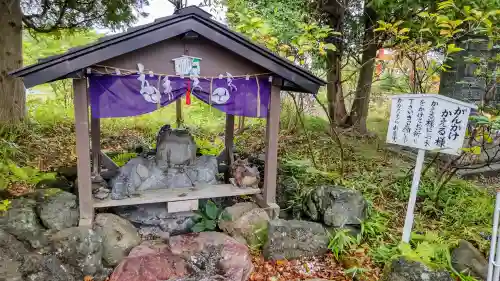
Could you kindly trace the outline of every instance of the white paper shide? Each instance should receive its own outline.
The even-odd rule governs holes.
[[[388,130],[387,139],[387,143],[396,144],[426,150],[438,151],[444,153],[457,155],[461,153],[467,127],[468,119],[471,109],[477,106],[469,104],[440,95],[426,94],[414,94],[412,95],[399,95],[392,97],[391,114]]]

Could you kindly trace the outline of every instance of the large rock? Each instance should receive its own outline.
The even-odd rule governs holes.
[[[19,241],[13,236],[0,229],[0,280],[19,281],[23,280],[30,281],[44,281],[48,280],[55,281],[71,281],[80,280],[83,276],[70,266],[63,264],[54,256],[44,256],[34,253],[30,253],[28,249]]]
[[[189,274],[186,262],[179,256],[172,254],[167,245],[161,243],[147,241],[132,249],[128,257],[121,261],[112,274],[109,281],[146,281],[169,280],[172,278],[187,276]]]
[[[95,230],[103,238],[103,258],[107,265],[112,266],[116,266],[122,259],[126,257],[132,248],[140,244],[141,240],[136,228],[128,221],[116,215],[107,213],[97,214],[95,221]]]
[[[166,204],[162,203],[156,203],[154,204],[145,204],[133,206],[119,207],[115,208],[115,213],[124,218],[130,221],[138,227],[141,233],[156,233],[158,234],[150,234],[156,236],[150,238],[167,238],[171,235],[175,235],[188,233],[194,224],[192,218],[195,214],[191,212],[167,213]]]
[[[0,280],[13,281],[22,281],[23,275],[21,271],[24,254],[25,256],[28,252],[28,249],[19,241],[15,237],[8,233],[0,229]]]
[[[0,249],[0,280],[4,281],[23,281],[23,275],[20,271],[21,266],[21,262],[17,261],[6,255],[2,249]]]
[[[245,242],[252,246],[257,246],[263,243],[266,240],[268,223],[270,219],[267,213],[262,209],[258,207],[255,203],[249,202],[241,202],[229,207],[224,210],[230,218],[229,220],[219,220],[219,228],[241,242]]]
[[[102,259],[102,237],[89,227],[73,227],[64,229],[51,236],[51,243],[52,249],[61,260],[68,264],[79,268],[83,274],[91,276],[96,274],[103,270],[101,259]]]
[[[251,257],[246,246],[239,243],[229,236],[215,232],[206,232],[204,233],[175,236],[169,239],[169,245],[158,242],[147,241],[132,249],[128,257],[123,260],[110,277],[110,281],[155,281],[159,280],[180,281],[213,281],[217,280],[236,281],[247,281],[252,271]]]
[[[306,256],[321,255],[328,252],[329,236],[323,225],[313,222],[293,220],[288,221],[280,219],[269,221],[267,242],[264,247],[264,258],[273,260],[292,259]]]
[[[449,272],[445,270],[433,270],[426,266],[421,263],[413,261],[409,261],[403,258],[398,258],[400,259],[395,260],[387,267],[381,280],[384,281],[454,281]]]
[[[23,265],[23,269],[26,275],[26,281],[45,281],[49,280],[54,281],[78,281],[83,279],[83,274],[73,267],[69,265],[63,263],[56,257],[52,255],[46,256],[39,255],[35,254],[32,254],[25,258],[25,261]]]
[[[470,275],[478,279],[486,280],[488,272],[488,262],[479,250],[475,248],[472,244],[465,240],[461,240],[458,247],[452,251],[452,264],[454,269],[459,272]]]
[[[14,258],[16,260],[22,260],[23,256],[29,253],[29,249],[21,242],[18,240],[12,235],[8,233],[1,229],[0,230],[0,249],[7,255]]]
[[[18,240],[29,242],[33,248],[40,248],[47,245],[46,235],[44,233],[45,230],[39,222],[34,208],[36,204],[36,202],[32,200],[22,199],[12,200],[11,206],[7,212],[0,213],[0,228],[15,236]]]
[[[248,280],[253,270],[253,266],[251,260],[251,256],[246,245],[242,244],[231,237],[219,232],[203,232],[198,234],[188,234],[171,237],[168,242],[172,253],[179,255],[189,263],[191,268],[195,272],[191,278],[186,280],[216,280],[217,275],[224,276],[226,281],[244,281]]]
[[[45,196],[42,202],[38,205],[37,209],[40,219],[45,227],[49,229],[60,230],[78,225],[79,217],[79,210],[76,195],[71,193],[59,190],[59,192]]]
[[[349,189],[340,187],[330,186],[321,186],[314,190],[308,199],[304,208],[305,213],[312,219],[316,221],[321,221],[328,226],[341,227],[348,225],[359,225],[366,215],[366,210],[367,204],[362,195],[359,191]]]

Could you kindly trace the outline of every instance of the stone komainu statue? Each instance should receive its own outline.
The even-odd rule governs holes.
[[[188,166],[193,165],[196,159],[196,144],[192,136],[187,129],[171,129],[170,125],[165,125],[160,130],[157,137],[156,152],[156,164],[159,169],[166,170],[171,167]]]

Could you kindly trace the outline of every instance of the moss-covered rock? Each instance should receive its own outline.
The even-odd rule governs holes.
[[[439,270],[434,270],[419,262],[414,261],[410,261],[404,258],[400,258],[393,261],[390,265],[385,268],[383,277],[382,277],[381,281],[454,281],[449,272],[443,269]]]

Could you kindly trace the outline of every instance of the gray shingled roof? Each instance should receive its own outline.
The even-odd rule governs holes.
[[[64,78],[87,67],[117,56],[130,52],[191,31],[198,33],[203,37],[250,60],[273,73],[285,79],[283,89],[302,92],[317,93],[319,87],[327,83],[309,72],[274,54],[267,49],[253,43],[241,35],[230,30],[225,26],[211,19],[211,15],[198,7],[192,6],[180,10],[174,15],[157,19],[152,23],[132,28],[123,33],[103,37],[91,44],[70,49],[66,53],[41,59],[38,63],[13,71],[10,75],[23,78],[26,88]],[[151,33],[161,34],[161,36],[147,36]]]

